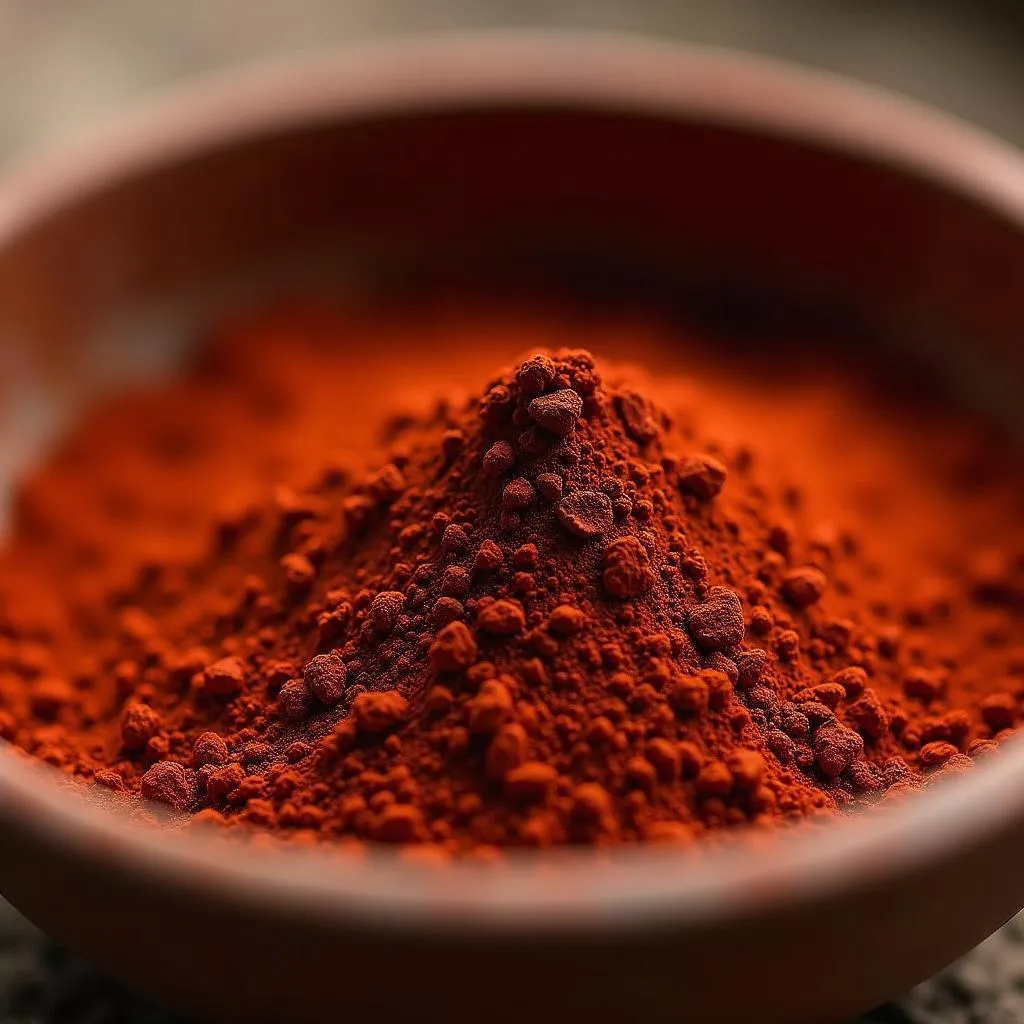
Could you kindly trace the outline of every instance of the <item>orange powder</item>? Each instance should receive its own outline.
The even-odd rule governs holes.
[[[99,407],[22,487],[0,570],[0,733],[71,775],[208,820],[310,836],[435,845],[450,853],[498,846],[692,839],[743,823],[768,827],[908,792],[969,765],[1017,725],[1024,695],[1022,490],[1011,457],[982,429],[934,408],[899,408],[868,372],[852,373],[816,348],[749,348],[741,365],[699,338],[641,321],[590,322],[567,314],[437,310],[384,315],[291,308],[222,326],[179,381]],[[607,360],[625,354],[647,370]]]

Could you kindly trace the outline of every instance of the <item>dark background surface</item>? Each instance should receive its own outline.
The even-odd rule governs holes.
[[[109,113],[192,76],[262,58],[300,53],[347,41],[427,30],[504,26],[579,27],[642,31],[703,43],[749,49],[852,75],[900,91],[986,127],[1017,144],[1024,145],[1024,3],[1013,0],[641,0],[316,0],[181,0],[174,4],[149,0],[0,0],[0,165],[35,147],[84,132]],[[48,942],[0,900],[0,1023],[151,1024],[181,1020],[170,1012],[128,992]],[[1024,925],[1017,920],[945,972],[862,1020],[861,1024],[1017,1024],[1024,1021]]]

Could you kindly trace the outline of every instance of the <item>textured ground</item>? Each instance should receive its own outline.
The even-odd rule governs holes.
[[[655,32],[708,43],[739,46],[838,70],[896,88],[991,128],[1024,145],[1024,122],[1018,117],[1024,70],[1018,51],[1024,43],[1024,9],[1021,5],[947,0],[601,0],[363,0],[251,0],[184,0],[172,5],[132,0],[0,0],[0,164],[28,147],[85,130],[92,120],[121,105],[190,75],[268,55],[299,52],[357,36],[376,36],[422,29],[516,25],[570,25]],[[157,1024],[181,1019],[120,988],[45,941],[11,909],[0,902],[0,1024]],[[954,966],[858,1024],[1018,1024],[1024,1020],[1024,926],[1018,920]]]

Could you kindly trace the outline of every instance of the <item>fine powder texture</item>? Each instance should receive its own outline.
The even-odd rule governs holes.
[[[23,488],[0,572],[0,735],[67,773],[136,800],[139,794],[203,821],[256,826],[290,836],[433,844],[439,852],[645,840],[689,841],[741,823],[768,827],[911,793],[934,779],[963,770],[1015,731],[1024,692],[1024,650],[1017,641],[1024,602],[1024,555],[1014,470],[989,442],[952,433],[960,446],[929,506],[944,530],[921,525],[930,553],[917,555],[898,533],[888,538],[890,561],[870,553],[877,491],[922,497],[896,457],[873,451],[872,490],[847,524],[808,520],[818,479],[778,480],[773,465],[800,461],[769,422],[738,444],[718,439],[700,421],[703,406],[743,421],[739,398],[683,389],[671,415],[650,396],[672,388],[596,360],[554,321],[541,331],[548,346],[498,374],[472,397],[390,417],[382,445],[368,440],[388,386],[386,369],[361,369],[337,353],[367,326],[291,312],[224,330],[189,377],[159,392],[101,408]],[[366,371],[367,404],[347,410],[331,399],[332,381]]]

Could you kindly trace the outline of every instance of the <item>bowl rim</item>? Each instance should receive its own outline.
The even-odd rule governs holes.
[[[1019,229],[1024,226],[1024,156],[1007,144],[955,119],[877,88],[758,56],[606,32],[455,33],[352,44],[319,57],[280,60],[199,80],[117,118],[108,127],[14,164],[0,182],[0,247],[87,195],[183,157],[281,131],[333,121],[488,104],[556,103],[585,109],[663,115],[748,128],[896,168],[988,207]],[[0,818],[46,841],[172,887],[337,922],[356,919],[381,926],[488,931],[690,926],[838,896],[903,876],[924,863],[966,852],[1024,820],[1024,742],[1013,740],[987,763],[910,801],[819,830],[799,827],[769,846],[726,848],[709,857],[654,846],[595,856],[594,851],[514,855],[500,868],[467,862],[438,870],[378,851],[354,858],[331,850],[281,850],[195,829],[172,833],[141,827],[121,814],[104,813],[54,783],[54,771],[10,750],[0,758]]]

